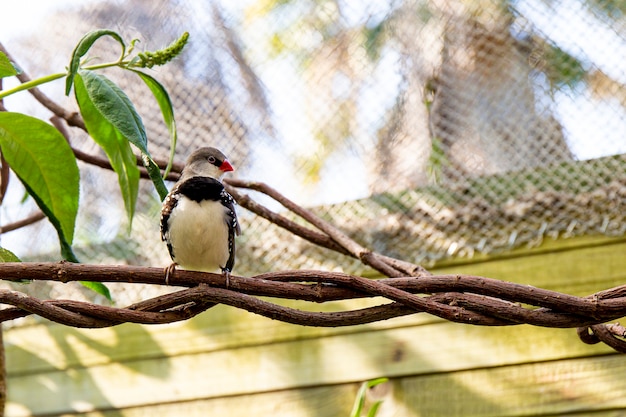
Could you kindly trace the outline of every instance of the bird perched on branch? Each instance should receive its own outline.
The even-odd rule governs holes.
[[[237,219],[232,196],[226,191],[220,180],[226,172],[235,170],[223,153],[212,147],[203,147],[192,153],[188,158],[180,178],[166,197],[163,203],[161,213],[161,239],[166,242],[173,263],[166,270],[166,284],[176,265],[188,270],[211,272],[220,269],[225,276],[227,286],[235,260],[235,236],[241,232]]]

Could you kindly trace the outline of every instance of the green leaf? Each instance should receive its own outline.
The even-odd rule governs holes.
[[[145,154],[142,154],[142,161],[147,170],[148,174],[154,185],[162,202],[168,194],[168,190],[161,175],[160,169],[154,160],[149,156]]]
[[[21,261],[15,254],[8,250],[4,248],[0,248],[0,262],[4,263],[5,262],[21,262]]]
[[[36,118],[18,113],[0,112],[0,147],[6,160],[38,205],[58,231],[63,253],[71,254],[71,243],[73,239],[79,196],[79,173],[74,154],[63,136],[52,126]]]
[[[136,70],[131,70],[141,78],[152,92],[160,108],[165,124],[167,125],[171,143],[171,162],[173,161],[174,149],[176,147],[177,139],[177,132],[173,107],[170,97],[166,89],[153,77],[143,72]]]
[[[17,69],[16,69],[12,63],[4,53],[0,52],[0,78],[8,77],[17,75],[18,73]]]
[[[382,378],[378,378],[371,380],[368,381],[364,384],[366,384],[368,389],[372,388],[377,385],[384,383],[388,381],[388,378],[384,377],[380,377]]]
[[[82,281],[80,281],[80,284],[89,289],[105,297],[110,301],[113,301],[109,289],[105,285],[100,282]]]
[[[367,26],[367,25],[363,27],[363,31],[365,36],[365,40],[364,45],[367,55],[373,63],[379,60],[382,47],[384,46],[384,39],[387,22],[384,20],[376,25],[372,27]]]
[[[350,414],[350,417],[360,417],[365,402],[365,398],[368,387],[367,381],[361,384],[361,385],[358,391],[353,408]]]
[[[360,417],[365,402],[365,398],[367,390],[377,385],[388,381],[388,378],[379,378],[362,383],[357,394],[353,408],[350,414],[350,417]],[[376,413],[381,403],[377,402],[372,406],[372,408],[367,415],[373,417]]]
[[[36,193],[32,190],[28,184],[23,181],[22,182],[28,193],[35,201],[40,208],[48,218],[57,231],[63,259],[75,263],[79,263],[79,261],[73,252],[71,245],[71,241],[69,241],[61,231],[62,227],[60,222],[53,212],[52,213]]]
[[[545,63],[543,70],[549,81],[552,88],[557,89],[566,86],[573,88],[579,83],[583,81],[587,75],[587,71],[582,62],[574,56],[562,49],[554,45],[548,44],[545,47],[544,57]]]
[[[170,136],[170,156],[163,177],[167,176],[173,164],[177,142],[177,132],[173,107],[170,97],[166,90],[156,79],[149,75],[140,71],[134,70],[130,70],[137,74],[144,82],[152,92],[159,106],[165,123],[168,128]],[[150,170],[150,166],[146,166],[150,175],[161,198],[163,200],[167,194],[167,189],[159,173],[160,182],[156,182]]]
[[[367,415],[369,417],[375,417],[377,413],[379,408],[382,404],[382,400],[379,400],[374,403],[370,409]]]
[[[116,40],[121,45],[122,49],[121,57],[124,57],[126,50],[126,46],[121,36],[117,33],[111,30],[106,30],[103,29],[90,32],[84,35],[73,51],[71,60],[68,68],[68,72],[66,80],[66,96],[70,93],[75,77],[79,70],[80,66],[80,60],[89,50],[98,39],[105,36],[109,36]]]
[[[81,70],[78,74],[82,79],[87,92],[91,101],[97,110],[101,115],[105,119],[130,142],[138,148],[141,152],[149,155],[147,147],[147,136],[142,120],[128,96],[112,81],[106,77],[95,72],[86,70]]]
[[[107,155],[112,166],[118,176],[118,180],[129,220],[132,223],[138,191],[140,177],[136,159],[129,142],[136,143],[137,137],[133,142],[126,134],[143,136],[145,141],[145,131],[141,134],[138,130],[143,130],[143,125],[139,117],[127,98],[118,87],[105,77],[89,71],[81,71],[76,74],[75,85],[75,95],[88,132],[93,139],[100,145]]]

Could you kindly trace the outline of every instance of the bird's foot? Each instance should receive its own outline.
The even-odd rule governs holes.
[[[166,285],[170,285],[169,282],[170,276],[173,276],[177,265],[175,262],[164,268],[165,278],[165,283]]]
[[[224,277],[225,281],[225,288],[228,289],[229,289],[230,285],[230,279],[231,273],[229,269],[224,268],[223,270],[222,268],[222,276]]]

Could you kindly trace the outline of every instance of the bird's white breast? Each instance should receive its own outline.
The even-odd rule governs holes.
[[[205,200],[197,202],[181,195],[176,207],[172,212],[168,220],[169,232],[169,239],[174,249],[174,261],[184,269],[212,272],[224,267],[229,257],[228,246],[229,229],[224,219],[227,210],[219,201]]]

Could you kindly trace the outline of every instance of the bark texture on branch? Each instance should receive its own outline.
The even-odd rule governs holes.
[[[171,285],[187,288],[121,308],[68,300],[40,300],[16,291],[0,290],[0,303],[13,306],[0,310],[0,322],[35,314],[65,325],[92,328],[112,326],[126,322],[156,324],[186,320],[218,304],[225,304],[278,320],[299,325],[325,327],[349,326],[373,322],[416,313],[428,313],[450,321],[483,326],[499,326],[523,324],[559,328],[578,328],[578,334],[585,343],[603,342],[621,352],[626,352],[625,329],[618,324],[601,324],[626,315],[626,285],[583,297],[578,297],[530,286],[475,276],[454,275],[408,276],[375,280],[334,272],[297,270],[263,274],[251,277],[231,276],[228,288],[223,275],[190,271],[179,270],[169,279]],[[63,263],[0,263],[0,278],[11,281],[36,280],[65,282],[78,281],[117,282],[164,285],[164,272],[161,268]],[[337,300],[372,297],[382,297],[388,300],[376,306],[362,309],[325,313],[297,310],[263,300],[258,297],[302,300],[318,303]]]

